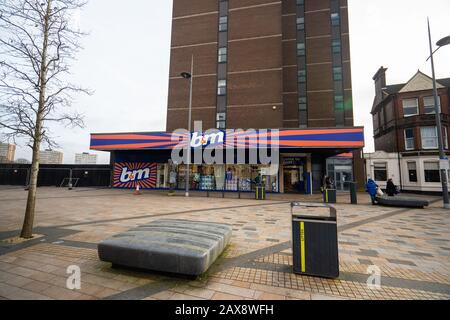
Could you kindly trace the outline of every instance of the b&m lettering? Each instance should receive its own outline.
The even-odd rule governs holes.
[[[130,171],[129,171],[127,167],[123,167],[125,168],[122,168],[122,172],[120,178],[120,182],[122,183],[126,183],[132,181],[138,181],[142,180],[147,179],[150,177],[150,169],[148,168]]]
[[[224,132],[219,131],[214,133],[206,134],[202,135],[204,134],[198,132],[194,132],[192,135],[191,142],[191,147],[194,148],[204,147],[210,145],[214,145],[223,144],[225,135]]]

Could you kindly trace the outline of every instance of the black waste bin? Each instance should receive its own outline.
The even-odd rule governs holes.
[[[255,192],[255,196],[256,200],[264,200],[266,199],[265,188],[262,186],[256,186]]]
[[[315,204],[291,202],[292,225],[293,237],[292,235],[293,253],[293,265],[294,273],[298,274],[330,278],[335,278],[339,277],[338,239],[337,232],[337,220],[335,208],[324,204]],[[318,214],[318,211],[322,211],[327,211],[327,214]],[[295,213],[294,209],[300,209]]]
[[[337,200],[337,193],[336,189],[325,189],[323,195],[323,199],[324,203],[328,203],[335,204]]]
[[[350,192],[351,204],[356,204],[358,203],[357,198],[357,183],[355,182],[350,182],[349,184]]]

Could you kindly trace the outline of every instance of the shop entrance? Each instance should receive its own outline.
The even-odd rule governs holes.
[[[336,189],[339,191],[349,191],[350,184],[349,183],[353,181],[352,176],[351,167],[350,169],[336,170],[335,173]]]
[[[353,180],[353,172],[352,159],[346,159],[332,158],[327,160],[328,175],[334,179],[337,191],[349,191],[350,187],[350,184]]]
[[[284,193],[306,193],[306,179],[305,171],[306,173],[305,166],[306,162],[304,158],[294,157],[287,157],[289,158],[284,158],[283,167],[284,176],[283,174],[284,186]]]

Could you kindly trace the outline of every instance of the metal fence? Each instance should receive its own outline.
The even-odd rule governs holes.
[[[76,181],[76,187],[106,187],[111,185],[111,167],[108,165],[41,165],[39,169],[38,186],[67,186],[64,181],[68,183]],[[19,164],[0,164],[0,185],[26,186],[29,184],[31,165]]]

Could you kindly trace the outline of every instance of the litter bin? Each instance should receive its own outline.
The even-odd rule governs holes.
[[[357,198],[357,183],[355,182],[350,182],[349,184],[350,192],[351,204],[356,204],[358,203]]]
[[[265,187],[263,186],[256,186],[255,192],[255,196],[256,200],[265,200],[266,196],[265,191]]]
[[[336,208],[323,204],[317,204],[293,202],[291,205],[292,225],[293,263],[293,269],[294,273],[298,274],[330,278],[335,278],[339,277],[339,268],[338,245]],[[294,212],[294,209],[300,209],[299,212]],[[325,215],[323,211],[328,211]]]
[[[324,203],[328,203],[335,204],[337,200],[335,199],[337,199],[336,195],[337,193],[336,189],[325,189],[323,195],[323,199]]]

